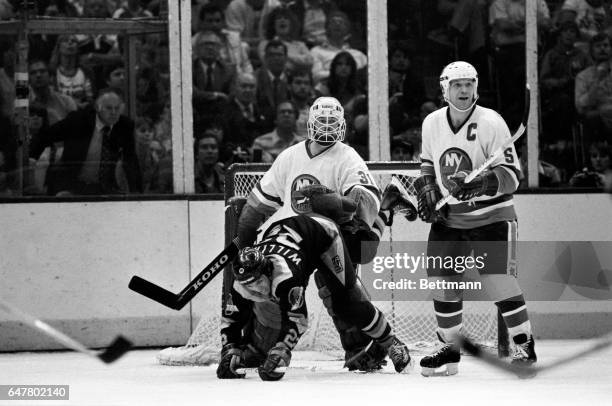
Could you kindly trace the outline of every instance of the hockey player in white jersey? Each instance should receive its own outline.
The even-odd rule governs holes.
[[[517,232],[517,222],[512,196],[519,184],[521,170],[514,146],[509,146],[491,166],[469,183],[463,182],[467,174],[484,163],[491,153],[504,144],[511,136],[505,121],[497,112],[478,105],[478,76],[474,67],[468,63],[459,61],[448,65],[443,69],[440,80],[443,96],[448,105],[428,115],[423,122],[422,133],[421,176],[415,183],[418,196],[418,212],[421,219],[431,224],[427,256],[475,256],[484,254],[482,241],[497,242],[501,247],[486,253],[486,265],[480,272],[483,288],[499,308],[513,340],[515,351],[512,362],[529,364],[536,361],[533,337],[524,299],[516,278],[515,248]],[[434,309],[438,325],[437,334],[443,345],[439,351],[421,360],[422,375],[429,376],[442,372],[455,375],[461,355],[452,340],[462,326],[463,292],[454,290],[439,290],[434,292]],[[427,269],[429,280],[460,281],[464,274],[434,266]],[[446,194],[454,196],[442,210],[436,212],[436,203]]]
[[[319,97],[311,106],[307,125],[308,139],[292,146],[283,151],[251,192],[239,218],[238,235],[241,246],[251,245],[256,239],[258,231],[263,233],[269,224],[294,215],[313,213],[311,197],[307,191],[318,185],[322,185],[338,194],[352,199],[357,205],[356,215],[341,219],[334,219],[339,225],[354,263],[368,263],[376,252],[361,252],[360,242],[364,240],[379,241],[385,223],[378,217],[380,206],[380,192],[365,163],[353,148],[343,143],[346,127],[343,106],[334,97]],[[339,332],[347,360],[352,359],[372,340],[356,328],[332,315],[333,320]],[[346,365],[350,369],[372,370],[380,368],[386,355],[385,349],[375,343],[367,353]],[[328,297],[330,293],[323,280],[315,272],[315,280],[322,298]],[[269,215],[268,221],[262,224]]]

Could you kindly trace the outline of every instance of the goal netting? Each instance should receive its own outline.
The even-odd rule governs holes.
[[[182,347],[165,349],[157,356],[160,363],[170,365],[204,365],[217,361],[221,346],[219,332],[222,290],[220,281],[215,285],[206,288],[210,295],[216,287],[218,294],[219,302],[204,309],[196,309],[194,304],[194,312],[201,317],[186,345]],[[409,345],[411,351],[426,352],[437,344],[435,332],[437,325],[431,300],[413,301],[374,301],[375,305],[384,312],[398,337]],[[296,350],[316,351],[339,356],[343,354],[339,338],[332,321],[318,296],[315,284],[312,280],[306,293],[306,301],[309,311],[309,327],[297,346]],[[464,301],[463,333],[475,342],[488,347],[496,347],[498,327],[497,309],[492,302]],[[419,173],[419,163],[377,162],[369,162],[368,166],[373,177],[382,191],[393,178],[395,183],[400,182],[411,197],[415,195],[413,184]],[[270,165],[264,164],[238,164],[231,167],[226,177],[226,202],[230,202],[237,197],[246,197]],[[419,220],[410,223],[401,216],[396,216],[391,227],[387,227],[382,241],[426,241],[429,226]],[[230,204],[226,206],[226,243],[231,240],[231,229],[235,227],[239,211]]]

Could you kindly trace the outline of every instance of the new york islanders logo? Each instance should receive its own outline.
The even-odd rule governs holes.
[[[302,174],[295,178],[291,186],[291,207],[296,213],[301,214],[308,213],[312,211],[311,205],[309,199],[300,192],[302,188],[309,185],[320,184],[320,182],[314,176],[306,174]]]
[[[442,183],[447,190],[451,189],[447,178],[461,171],[464,171],[468,173],[472,171],[472,163],[470,158],[466,152],[458,148],[451,148],[444,151],[439,160]]]

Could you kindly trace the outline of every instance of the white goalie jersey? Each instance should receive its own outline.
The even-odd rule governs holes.
[[[255,207],[263,205],[278,209],[259,229],[264,231],[270,223],[299,214],[306,214],[312,212],[309,199],[300,192],[301,188],[307,185],[321,184],[343,195],[347,195],[354,187],[362,187],[366,191],[374,196],[376,202],[380,203],[380,192],[365,163],[353,148],[338,141],[327,149],[315,156],[311,155],[307,145],[311,140],[306,140],[290,147],[280,154],[249,196],[249,203]]]
[[[437,182],[444,196],[449,194],[448,177],[461,171],[468,173],[483,164],[491,154],[512,137],[504,119],[496,111],[477,105],[461,128],[453,129],[448,113],[448,107],[437,110],[426,117],[423,123],[421,159],[424,165],[430,164],[434,166]],[[461,202],[453,198],[449,202],[449,211],[446,225],[457,228],[473,228],[499,221],[516,219],[512,195],[498,193],[494,196],[480,196],[466,202]],[[500,167],[509,172],[516,181],[516,186],[522,176],[520,163],[513,145],[509,145],[489,168]]]

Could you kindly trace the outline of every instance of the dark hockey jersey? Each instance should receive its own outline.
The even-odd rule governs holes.
[[[345,283],[345,266],[347,259],[340,233],[335,223],[324,217],[300,215],[277,221],[268,228],[261,240],[256,246],[274,265],[271,277],[271,288],[269,297],[263,298],[252,294],[235,281],[232,291],[233,301],[237,311],[222,315],[222,334],[228,342],[237,343],[242,342],[242,329],[253,315],[265,326],[279,330],[277,342],[284,342],[289,348],[293,348],[307,327],[307,309],[305,301],[305,293],[310,277],[315,270],[324,267],[330,268],[341,283]],[[278,314],[268,303],[275,303]]]

